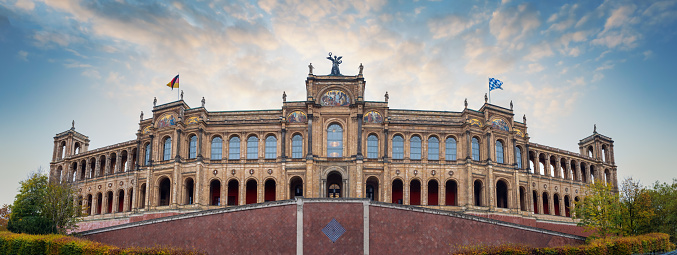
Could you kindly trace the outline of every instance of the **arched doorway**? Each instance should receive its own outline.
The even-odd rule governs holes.
[[[100,214],[102,213],[102,209],[103,199],[102,193],[99,192],[97,195],[97,207],[95,213],[96,214]]]
[[[554,194],[553,198],[554,206],[554,215],[561,216],[560,205],[560,199],[558,194]]]
[[[302,178],[298,176],[295,176],[290,179],[290,183],[289,187],[290,189],[289,193],[290,195],[290,199],[294,199],[296,197],[303,197],[303,182]]]
[[[274,180],[273,179],[269,179],[265,182],[264,187],[264,200],[265,202],[272,201],[276,201],[276,184]]]
[[[215,179],[210,182],[210,205],[221,205],[220,197],[221,189],[221,185],[220,181]]]
[[[92,200],[93,202],[92,196],[93,195],[89,194],[87,196],[87,201],[86,206],[87,206],[86,210],[86,214],[88,215],[92,215]]]
[[[400,179],[395,179],[392,184],[392,203],[401,204],[403,204],[403,183]]]
[[[145,203],[146,189],[146,185],[145,183],[141,185],[139,198],[138,200],[139,202],[138,207],[142,209],[145,208]]]
[[[378,191],[378,180],[376,177],[372,176],[372,177],[367,178],[365,191],[366,195],[366,199],[367,198],[374,201],[378,201],[379,196]]]
[[[410,182],[410,205],[420,205],[421,203],[421,184],[419,180],[415,179]]]
[[[534,214],[538,214],[539,213],[538,206],[538,195],[536,191],[533,191],[533,193],[532,197]]]
[[[428,205],[439,205],[439,186],[437,180],[433,180],[435,179],[429,181],[428,186]]]
[[[257,181],[253,179],[250,179],[250,180],[246,182],[246,192],[245,196],[246,196],[245,200],[246,204],[252,204],[257,203]]]
[[[520,186],[519,190],[520,194],[520,209],[521,211],[525,211],[527,210],[526,205],[527,205],[526,196],[526,190],[524,187]]]
[[[447,180],[445,186],[445,205],[456,206],[457,204],[457,185],[456,181],[452,180]]]
[[[228,182],[228,189],[227,200],[228,198],[227,204],[230,205],[238,205],[239,191],[239,183],[237,180],[233,179]]]
[[[124,208],[124,190],[122,189],[118,191],[118,207],[116,212],[123,212]]]
[[[499,208],[508,208],[508,188],[506,182],[503,180],[499,180],[496,185],[496,206]]]
[[[106,196],[107,204],[106,213],[112,213],[113,211],[113,191],[108,191]]]
[[[171,184],[169,178],[164,177],[160,182],[159,187],[158,206],[167,206],[171,203],[170,202]]]
[[[571,217],[570,212],[570,200],[568,195],[565,195],[564,200],[565,212],[565,216],[567,217]]]
[[[542,198],[543,202],[543,213],[546,214],[550,214],[549,207],[549,197],[547,193],[548,192],[543,192]]]
[[[340,173],[335,171],[328,173],[326,182],[327,188],[327,192],[326,196],[330,198],[337,198],[342,197],[342,188],[343,190],[342,181],[342,177]]]
[[[482,186],[482,182],[479,180],[475,180],[474,183],[474,205],[477,206],[481,206],[483,205],[482,200],[482,191],[483,187]]]
[[[184,193],[185,195],[184,204],[190,205],[194,203],[194,182],[192,178],[187,178],[185,184],[185,189]]]

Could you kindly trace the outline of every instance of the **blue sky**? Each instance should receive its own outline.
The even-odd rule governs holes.
[[[181,74],[181,88],[189,105],[198,107],[203,96],[209,111],[281,108],[281,91],[286,91],[289,100],[304,100],[308,62],[314,64],[316,74],[329,74],[332,65],[326,58],[328,51],[343,57],[342,74],[356,74],[360,63],[364,65],[366,100],[382,101],[385,92],[389,91],[391,108],[461,111],[465,97],[473,110],[481,107],[490,76],[502,80],[504,89],[492,92],[492,103],[507,107],[512,99],[517,121],[526,113],[531,141],[576,152],[578,140],[592,134],[593,124],[597,124],[598,132],[614,139],[619,178],[633,177],[645,184],[677,178],[677,172],[669,159],[675,154],[677,115],[673,107],[677,91],[674,77],[677,54],[677,1],[428,1],[322,1],[268,0],[252,1],[153,1],[0,0],[0,66],[2,81],[0,107],[5,110],[4,122],[0,127],[0,204],[12,202],[20,180],[40,167],[48,170],[52,152],[54,134],[69,129],[73,119],[77,130],[91,138],[90,149],[135,139],[140,111],[150,113],[154,96],[161,103],[176,100],[177,94],[165,86],[177,73]]]

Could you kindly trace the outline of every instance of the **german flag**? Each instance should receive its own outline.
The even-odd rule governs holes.
[[[173,91],[173,88],[179,88],[179,75],[177,74],[167,85],[167,86],[172,88]]]

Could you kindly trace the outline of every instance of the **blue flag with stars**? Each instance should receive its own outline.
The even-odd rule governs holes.
[[[493,78],[489,78],[489,87],[490,91],[497,89],[499,89],[503,90],[501,86],[502,86],[503,82],[497,79]]]

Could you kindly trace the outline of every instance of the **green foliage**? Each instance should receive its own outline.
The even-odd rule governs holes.
[[[596,239],[587,244],[579,246],[568,246],[539,248],[535,248],[520,244],[506,244],[498,246],[479,246],[463,247],[457,251],[451,254],[464,255],[502,255],[506,254],[523,255],[580,255],[588,255],[616,254],[620,255],[641,254],[670,251],[675,249],[675,245],[670,242],[668,234],[658,233],[652,233],[633,237],[609,238]]]
[[[30,175],[29,178],[20,182],[21,186],[12,206],[8,224],[8,230],[17,233],[41,234],[60,233],[64,234],[69,230],[75,228],[82,213],[76,193],[72,186],[68,184],[49,183],[47,176],[38,171]]]
[[[650,228],[654,231],[665,233],[671,235],[671,242],[677,242],[677,179],[673,179],[672,184],[655,182],[653,189],[648,192],[651,199],[651,204],[655,211],[656,216],[650,222]]]
[[[11,209],[10,205],[5,204],[1,207],[0,208],[0,231],[6,231],[10,213],[11,213]]]
[[[173,248],[152,247],[154,248],[142,248],[134,247],[125,249],[68,236],[58,235],[39,235],[17,234],[4,232],[0,234],[0,255],[9,254],[23,255],[42,254],[74,255],[113,254],[125,254],[174,255],[182,255],[201,254],[197,252]]]
[[[593,232],[591,238],[605,237],[622,233],[622,206],[619,199],[619,195],[614,191],[612,185],[607,185],[604,183],[599,182],[588,185],[588,195],[581,200],[575,203],[575,209],[574,218],[580,220],[578,225],[586,228],[586,230]]]
[[[650,223],[655,216],[654,208],[652,207],[651,198],[649,190],[641,186],[639,182],[635,181],[631,178],[627,178],[622,182],[620,191],[621,213],[621,226],[623,235],[637,235],[652,232],[652,229]]]

